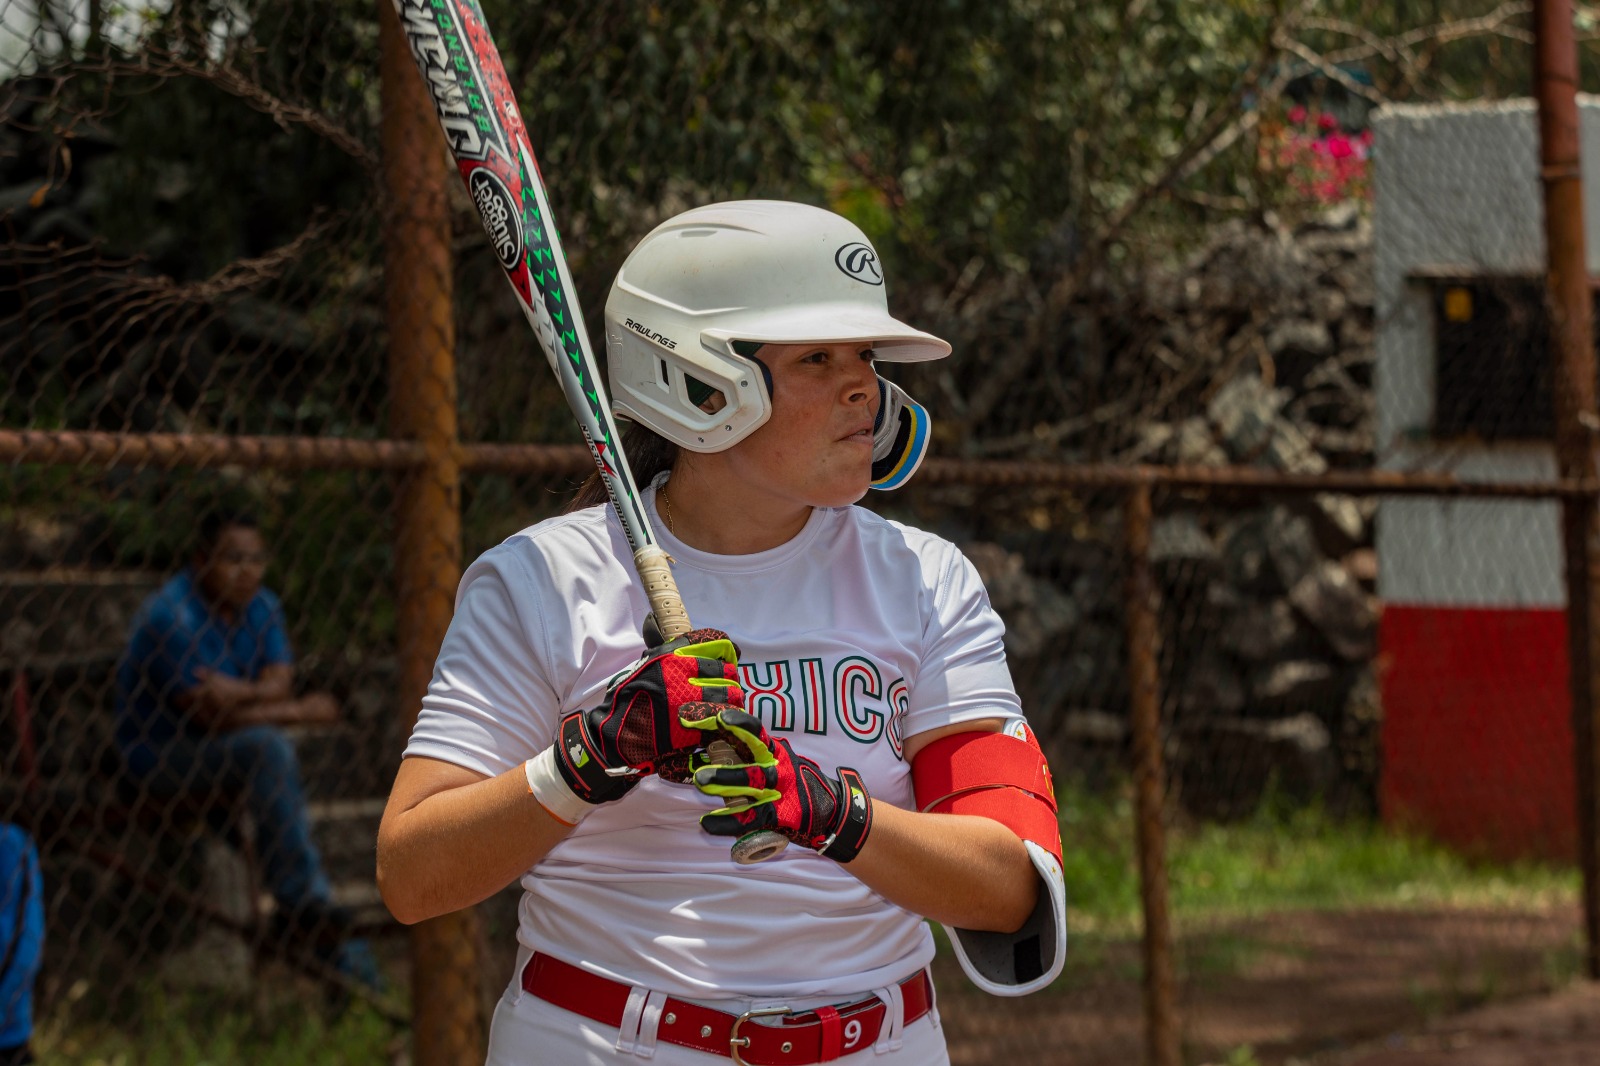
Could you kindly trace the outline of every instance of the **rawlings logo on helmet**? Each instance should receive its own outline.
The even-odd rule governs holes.
[[[677,346],[675,341],[631,318],[624,318],[624,324],[642,337],[660,344],[670,350],[675,350]]]
[[[881,286],[884,280],[878,266],[877,253],[867,244],[855,242],[840,247],[835,256],[835,263],[842,272],[853,279],[871,285]]]

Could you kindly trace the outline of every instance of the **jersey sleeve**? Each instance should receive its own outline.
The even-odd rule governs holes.
[[[487,553],[469,568],[458,591],[455,613],[441,645],[432,678],[404,755],[434,758],[494,777],[525,761],[552,743],[561,700],[548,675],[548,640],[539,615],[540,587],[504,547]]]
[[[925,643],[908,702],[904,723],[906,738],[931,729],[984,718],[1022,718],[1022,711],[1005,657],[1004,625],[992,606],[976,567],[953,545],[939,541],[944,550],[933,589],[931,616],[925,626]]]

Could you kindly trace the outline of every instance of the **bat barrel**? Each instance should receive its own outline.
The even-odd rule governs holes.
[[[669,642],[692,628],[673,579],[666,553],[657,545],[616,430],[539,171],[511,85],[478,4],[470,0],[393,0],[417,68],[432,98],[450,149],[496,254],[578,422],[629,541],[660,634]],[[778,834],[762,831],[741,838],[732,851],[737,862],[759,861],[777,854],[788,841]],[[729,750],[718,762],[736,760]]]

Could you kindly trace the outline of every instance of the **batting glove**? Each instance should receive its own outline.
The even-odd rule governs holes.
[[[768,829],[843,864],[858,855],[872,826],[871,800],[857,771],[841,766],[834,778],[827,777],[815,761],[794,752],[788,740],[771,738],[759,720],[738,708],[719,708],[710,718],[692,714],[683,724],[727,741],[745,761],[729,765],[715,764],[702,752],[691,757],[694,784],[702,793],[723,799],[728,805],[700,817],[701,826],[712,835],[740,837]]]
[[[706,737],[681,725],[682,716],[707,717],[726,707],[742,707],[744,696],[737,679],[737,647],[722,630],[700,629],[647,651],[638,664],[608,686],[605,703],[595,708],[566,715],[559,725],[557,743],[524,764],[529,789],[550,814],[568,825],[575,824],[598,804],[622,798],[642,777],[652,772],[681,783],[690,779],[689,755]]]
[[[557,766],[572,790],[590,803],[619,798],[639,777],[654,771],[671,780],[688,780],[688,755],[704,741],[704,733],[686,728],[679,721],[684,712],[701,704],[715,705],[706,714],[727,707],[743,707],[744,694],[738,683],[737,648],[723,631],[701,628],[647,652],[638,665],[610,685],[602,706],[568,715],[561,721]]]

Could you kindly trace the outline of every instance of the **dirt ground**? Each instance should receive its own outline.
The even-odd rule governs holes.
[[[1193,1065],[1250,1062],[1271,1066],[1506,1066],[1513,1063],[1600,1064],[1600,997],[1594,988],[1567,985],[1577,971],[1580,919],[1575,906],[1536,911],[1436,909],[1296,913],[1218,924],[1183,935],[1178,970],[1184,1061]],[[1065,980],[1047,992],[1012,1001],[973,991],[953,964],[940,957],[940,1005],[955,1066],[1061,1063],[1065,1066],[1121,1066],[1142,1061],[1143,1025],[1138,944],[1077,938]]]
[[[1431,1024],[1424,1031],[1396,1036],[1384,1041],[1382,1046],[1358,1049],[1336,1059],[1326,1059],[1327,1066],[1593,1066],[1600,1061],[1600,983],[1581,982],[1548,995],[1489,1006]]]

